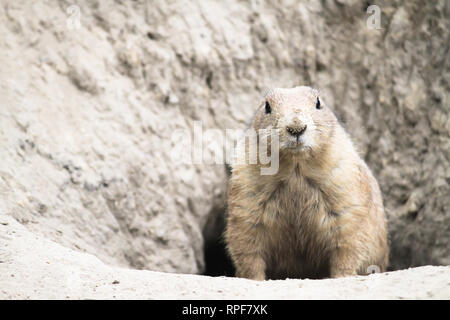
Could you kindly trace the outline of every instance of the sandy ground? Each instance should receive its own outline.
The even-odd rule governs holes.
[[[261,282],[242,279],[221,277],[216,278],[196,275],[165,273],[141,270],[132,270],[108,266],[91,254],[77,252],[29,232],[26,228],[9,216],[0,217],[0,299],[450,299],[450,267],[427,266],[400,271],[339,279],[313,280],[295,280],[267,281]]]

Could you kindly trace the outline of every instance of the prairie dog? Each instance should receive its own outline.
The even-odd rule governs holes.
[[[272,175],[260,175],[260,164],[241,164],[233,166],[228,189],[228,213],[225,237],[228,251],[236,268],[236,276],[259,280],[267,279],[340,277],[368,273],[368,267],[385,272],[388,262],[387,228],[381,194],[378,183],[365,163],[358,155],[348,135],[341,126],[333,113],[324,103],[317,90],[304,86],[288,89],[273,89],[261,102],[251,125],[254,130],[273,128],[277,131],[279,138],[279,168],[277,173]]]

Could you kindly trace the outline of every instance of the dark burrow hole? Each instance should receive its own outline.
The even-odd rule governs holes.
[[[204,242],[204,248],[205,270],[203,275],[212,276],[227,276],[232,277],[236,274],[230,257],[227,252],[223,235],[225,228],[225,208],[217,208],[211,212],[203,232]]]

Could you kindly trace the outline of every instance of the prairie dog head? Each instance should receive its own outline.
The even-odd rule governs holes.
[[[257,130],[264,129],[274,129],[278,132],[280,152],[288,152],[294,154],[299,154],[313,152],[320,149],[325,145],[331,142],[329,140],[337,123],[337,121],[333,113],[324,103],[317,90],[306,86],[300,86],[290,89],[278,88],[271,90],[260,104],[253,122],[253,129]]]

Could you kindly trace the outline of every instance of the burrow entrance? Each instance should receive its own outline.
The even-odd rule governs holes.
[[[227,276],[231,277],[235,276],[235,270],[230,257],[227,252],[223,235],[226,223],[225,218],[226,211],[224,207],[214,209],[209,216],[208,220],[203,231],[204,244],[204,248],[205,270],[203,275],[214,276]]]

